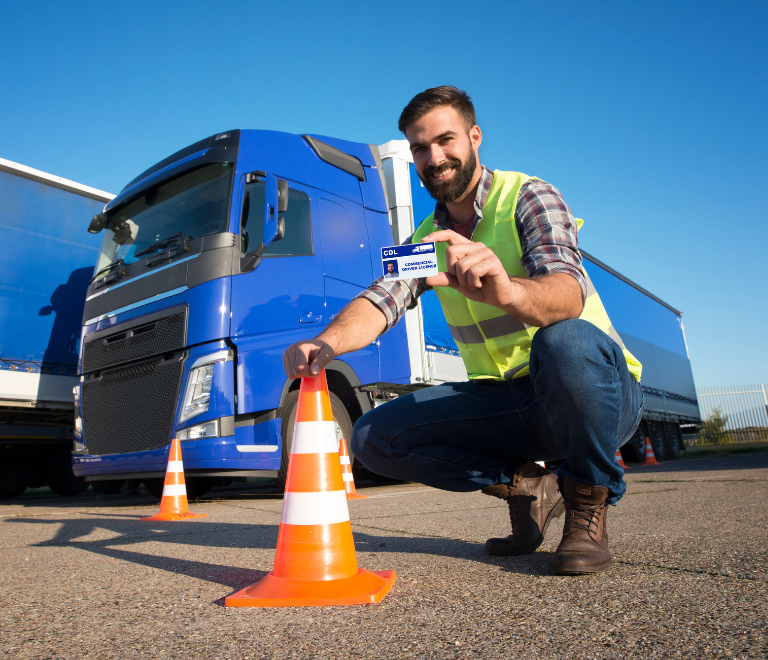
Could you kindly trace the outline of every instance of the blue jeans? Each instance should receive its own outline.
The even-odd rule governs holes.
[[[631,438],[642,417],[642,391],[628,370],[621,348],[607,335],[586,320],[567,320],[539,330],[533,337],[530,360],[530,376],[506,381],[448,383],[420,390],[394,400],[365,414],[355,425],[351,441],[352,452],[367,468],[381,475],[458,492],[475,491],[492,484],[511,482],[516,469],[526,462],[565,459],[558,470],[558,477],[609,488],[609,504],[615,504],[624,494],[623,470],[615,459],[616,450]]]

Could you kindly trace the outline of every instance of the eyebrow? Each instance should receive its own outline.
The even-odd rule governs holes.
[[[438,141],[446,137],[459,135],[456,131],[449,130],[437,136],[433,141]],[[415,147],[424,146],[423,143],[417,142],[409,145],[409,147],[412,151]]]

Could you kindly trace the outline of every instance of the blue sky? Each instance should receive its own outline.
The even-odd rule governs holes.
[[[426,3],[194,2],[6,2],[0,3],[0,90],[0,156],[114,193],[144,168],[198,139],[229,128],[266,128],[297,133],[311,132],[376,144],[400,137],[395,126],[402,106],[418,91],[438,84],[453,83],[471,93],[485,137],[480,159],[492,168],[524,171],[558,186],[576,215],[587,221],[580,237],[582,247],[682,311],[697,386],[768,381],[768,281],[765,262],[768,239],[768,129],[767,2],[525,2]]]

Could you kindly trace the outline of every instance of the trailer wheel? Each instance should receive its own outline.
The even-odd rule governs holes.
[[[289,393],[281,407],[278,411],[278,415],[281,419],[282,453],[282,460],[278,475],[277,482],[281,489],[285,489],[288,465],[292,443],[293,432],[299,395],[299,391],[295,390]],[[344,404],[332,391],[330,397],[331,407],[336,429],[337,439],[345,438],[351,462],[354,467],[354,457],[351,452],[349,441],[351,436],[353,426],[351,420]]]
[[[76,477],[70,468],[66,471],[62,470],[62,472],[50,478],[48,484],[51,491],[60,496],[65,497],[69,497],[77,495],[83,492],[87,489],[89,484],[85,482],[85,478]]]
[[[682,438],[679,426],[678,424],[668,422],[664,424],[664,428],[666,437],[666,459],[678,459],[680,451],[682,447]]]
[[[665,440],[663,428],[661,422],[653,421],[649,421],[648,426],[649,438],[655,458],[659,461],[665,460]]]
[[[22,494],[26,490],[27,486],[16,486],[12,487],[6,487],[0,488],[0,500],[12,499]]]
[[[646,435],[645,426],[645,422],[641,421],[633,435],[628,442],[624,445],[622,454],[624,455],[625,460],[627,459],[632,462],[643,463],[645,460],[645,439]]]

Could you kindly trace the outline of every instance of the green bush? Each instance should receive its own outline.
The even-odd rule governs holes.
[[[700,440],[701,444],[725,444],[732,441],[725,429],[728,419],[727,415],[724,415],[720,407],[715,407],[712,413],[704,422],[700,427]]]

